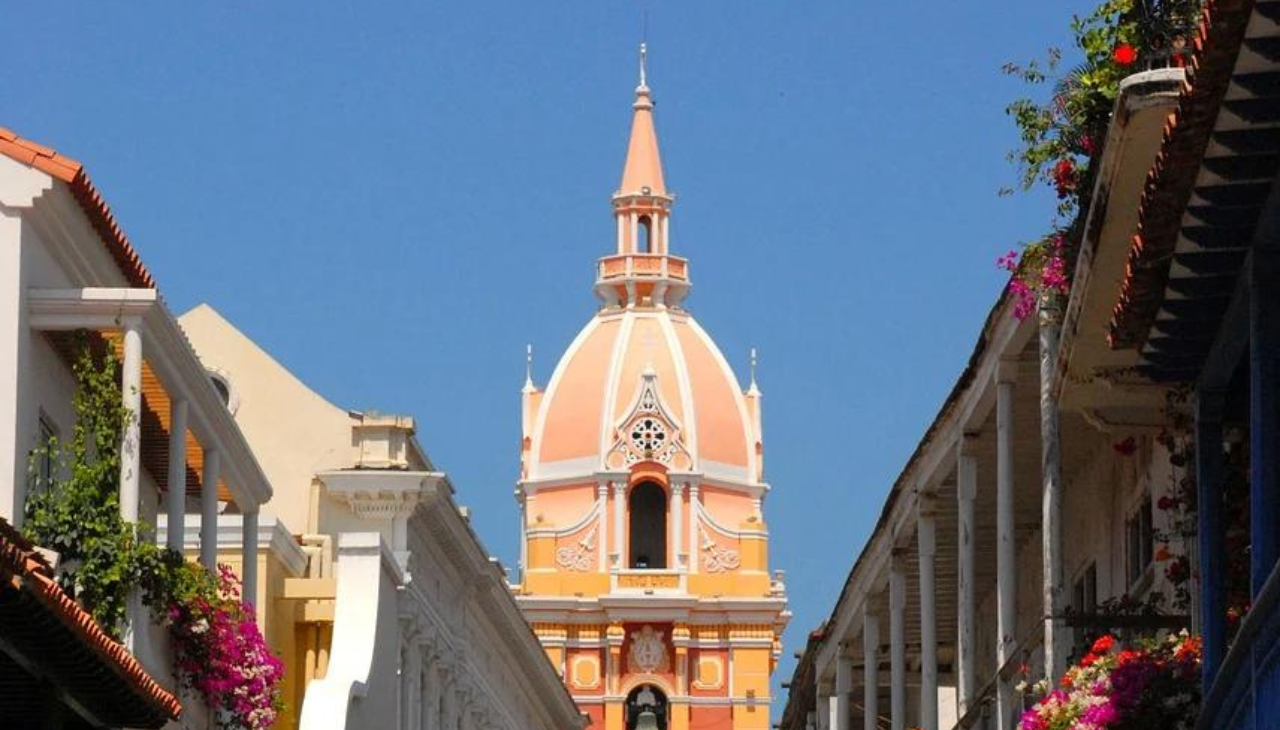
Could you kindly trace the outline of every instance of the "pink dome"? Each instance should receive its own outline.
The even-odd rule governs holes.
[[[604,309],[583,328],[560,361],[542,397],[531,424],[527,477],[531,480],[555,480],[621,470],[641,461],[657,462],[674,471],[703,473],[708,479],[742,485],[760,483],[758,422],[755,417],[756,397],[745,398],[728,363],[705,331],[684,311],[659,308]]]

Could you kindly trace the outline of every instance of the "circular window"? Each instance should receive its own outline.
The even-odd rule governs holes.
[[[643,417],[634,422],[630,430],[630,439],[634,448],[648,457],[659,451],[667,443],[667,435],[665,427],[661,421],[652,417]]]
[[[234,414],[238,408],[239,402],[238,392],[227,377],[225,373],[220,370],[214,369],[208,369],[207,374],[211,383],[218,394],[221,400],[231,413]]]

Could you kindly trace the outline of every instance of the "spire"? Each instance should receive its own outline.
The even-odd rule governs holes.
[[[653,117],[653,102],[647,82],[647,46],[642,42],[639,53],[639,85],[635,88],[636,99],[633,105],[633,120],[630,140],[619,193],[623,195],[649,195],[666,196],[666,192]]]
[[[606,307],[661,307],[678,306],[689,290],[688,261],[670,254],[670,213],[675,197],[666,190],[653,117],[653,103],[647,81],[647,45],[641,42],[639,49],[639,83],[635,90],[632,127],[620,187],[612,196],[612,206],[617,228],[615,253],[599,259],[594,291]]]

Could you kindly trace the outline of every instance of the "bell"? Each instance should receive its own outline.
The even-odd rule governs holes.
[[[650,709],[646,709],[638,715],[635,730],[658,730],[657,715]]]

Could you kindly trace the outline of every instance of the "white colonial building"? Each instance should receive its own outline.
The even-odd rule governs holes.
[[[435,468],[417,441],[413,418],[349,411],[325,401],[206,304],[182,316],[182,326],[225,393],[235,418],[276,491],[259,526],[270,524],[276,534],[298,535],[296,544],[262,535],[263,554],[280,555],[265,567],[269,584],[260,591],[269,638],[284,652],[290,671],[288,702],[301,712],[284,723],[307,730],[389,728],[440,730],[575,730],[585,723],[507,589],[505,572],[479,543],[446,475]]]

